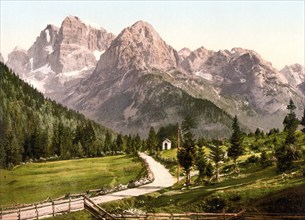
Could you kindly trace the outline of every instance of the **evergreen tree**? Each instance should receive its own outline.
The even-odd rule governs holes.
[[[293,166],[294,155],[293,150],[291,147],[292,146],[286,146],[288,145],[284,144],[282,145],[276,149],[275,154],[275,155],[277,159],[277,168],[279,172],[283,172],[292,168]]]
[[[182,123],[182,131],[183,143],[182,147],[178,150],[177,155],[178,161],[180,165],[184,170],[186,174],[186,185],[189,186],[191,182],[190,172],[192,167],[194,163],[195,155],[195,140],[194,135],[192,132],[192,128],[193,130],[196,126],[195,120],[190,116],[188,114]]]
[[[235,172],[238,173],[239,171],[237,164],[237,158],[242,155],[243,151],[242,144],[241,145],[242,141],[241,133],[237,117],[236,115],[233,120],[232,129],[233,129],[233,133],[230,138],[230,146],[228,149],[228,156],[232,158],[234,162],[235,166]]]
[[[137,133],[134,139],[134,146],[133,144],[134,153],[135,153],[141,150],[142,146],[142,141],[138,133]]]
[[[133,143],[132,136],[129,134],[126,138],[126,153],[128,154],[132,153]]]
[[[106,152],[110,152],[111,151],[112,139],[112,138],[110,133],[107,129],[106,134],[104,142],[104,147]]]
[[[287,106],[287,108],[289,111],[288,115],[285,117],[283,122],[284,126],[284,130],[287,134],[285,139],[285,143],[278,147],[275,151],[275,155],[277,159],[277,165],[278,171],[282,172],[286,170],[291,169],[293,166],[293,160],[296,159],[296,155],[297,151],[294,145],[296,140],[295,133],[296,130],[299,122],[294,111],[296,107],[291,99],[289,103]]]
[[[197,152],[196,159],[196,165],[199,172],[198,177],[198,181],[201,181],[204,177],[206,174],[207,160],[204,150],[203,146],[202,148],[199,148]]]
[[[206,176],[208,177],[209,181],[209,183],[214,175],[214,168],[212,164],[213,163],[208,163],[206,169]]]
[[[220,177],[219,168],[219,163],[224,160],[224,153],[220,146],[218,145],[214,146],[216,145],[211,145],[210,147],[211,151],[210,156],[212,160],[215,164],[216,177],[216,181],[219,181]]]
[[[261,153],[260,160],[261,161],[259,161],[262,168],[265,168],[272,165],[272,162],[270,156],[266,153],[268,152],[264,151]]]
[[[288,132],[286,137],[285,142],[287,145],[292,144],[294,144],[296,140],[295,133],[296,130],[298,125],[298,120],[294,111],[296,108],[296,107],[291,99],[289,103],[287,106],[287,108],[289,111],[288,115],[285,117],[283,122],[284,126],[284,131]]]
[[[149,131],[148,137],[146,141],[146,146],[148,150],[151,153],[149,154],[153,154],[155,152],[158,145],[158,141],[155,131],[153,127],[151,127]]]
[[[117,150],[121,152],[125,150],[124,148],[124,144],[122,134],[118,134],[116,140],[116,142]]]

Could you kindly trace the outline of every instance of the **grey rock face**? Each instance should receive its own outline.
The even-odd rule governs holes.
[[[9,55],[7,65],[11,68],[25,80],[31,83],[38,89],[46,94],[50,97],[61,100],[59,92],[64,95],[66,84],[71,85],[75,85],[75,80],[79,81],[79,79],[86,77],[92,73],[101,53],[108,48],[115,35],[108,33],[102,28],[98,29],[84,23],[78,17],[68,16],[62,23],[60,28],[53,25],[48,25],[40,34],[32,46],[27,51],[23,50],[15,50]]]
[[[231,121],[232,120],[213,104],[205,100],[197,100],[193,97],[185,92],[181,89],[174,86],[165,79],[170,75],[174,75],[178,68],[179,58],[178,53],[171,47],[164,42],[150,24],[140,21],[122,31],[112,43],[108,49],[101,57],[93,74],[87,79],[81,83],[77,90],[63,101],[71,107],[80,111],[103,124],[123,133],[139,133],[145,138],[150,126],[154,126],[156,129],[169,123],[174,123],[181,122],[187,112],[195,111],[194,115],[198,114],[198,118],[201,118],[200,122],[203,126],[200,130],[209,132],[213,131],[214,137],[219,135],[221,129],[223,134],[228,134]],[[213,122],[207,116],[209,111],[217,114],[222,121]]]
[[[285,110],[285,104],[288,103],[290,98],[296,96],[298,97],[293,88],[288,85],[284,77],[268,62],[262,59],[255,51],[238,48],[234,48],[230,51],[226,50],[216,52],[207,50],[204,48],[199,48],[191,53],[181,64],[181,66],[186,72],[197,76],[205,80],[207,84],[213,86],[219,93],[221,97],[229,96],[239,99],[246,103],[246,104],[257,111],[263,112],[271,114],[276,112]]]
[[[59,30],[58,37],[54,45],[54,51],[53,56],[51,60],[51,64],[52,68],[55,72],[68,72],[82,69],[85,67],[90,67],[95,66],[97,60],[94,55],[94,51],[103,51],[107,49],[114,38],[114,34],[108,33],[103,29],[96,29],[90,26],[88,26],[77,17],[69,16],[63,21],[60,29]]]
[[[16,47],[13,52],[11,52],[8,56],[8,60],[6,64],[9,67],[15,72],[20,74],[21,77],[25,75],[25,73],[29,72],[31,69],[30,59],[27,53],[28,52],[24,50]]]
[[[58,36],[58,31],[59,31],[58,27],[57,27],[53,25],[47,25],[47,26],[40,34],[36,39],[34,43],[29,49],[27,53],[31,60],[32,64],[32,71],[37,69],[45,65],[50,62],[52,55],[54,51],[54,45]]]
[[[178,54],[174,49],[165,43],[151,25],[143,21],[139,21],[130,27],[124,29],[112,43],[108,50],[102,55],[95,71],[97,73],[103,74],[103,77],[108,77],[107,73],[113,75],[113,69],[117,70],[117,73],[131,70],[144,71],[159,70],[166,71],[177,68],[178,58]]]
[[[303,66],[299,64],[292,64],[294,65],[287,66],[287,65],[282,69],[280,71],[281,74],[286,78],[290,85],[297,86],[304,82],[305,82],[305,70]]]

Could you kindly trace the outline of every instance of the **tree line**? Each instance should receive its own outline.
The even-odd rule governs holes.
[[[148,139],[143,141],[139,135],[127,135],[117,134],[95,122],[86,118],[81,114],[76,111],[67,108],[45,97],[34,88],[22,80],[11,70],[7,66],[0,62],[0,168],[10,168],[23,162],[52,159],[66,159],[84,157],[92,157],[110,155],[123,153],[132,154],[140,150],[144,151],[147,150],[153,151],[157,150],[164,138],[170,136],[175,143],[174,135],[178,125],[169,125],[165,127],[161,127],[157,133],[151,128]]]
[[[218,140],[207,141],[202,138],[196,140],[192,132],[196,127],[196,122],[188,115],[181,124],[182,147],[177,150],[177,159],[179,164],[183,169],[186,175],[186,186],[191,184],[190,172],[193,167],[197,168],[199,172],[198,179],[200,180],[206,177],[210,179],[214,176],[217,182],[220,178],[220,163],[233,160],[233,172],[239,174],[239,169],[237,159],[245,153],[246,149],[249,151],[260,153],[259,157],[254,155],[248,158],[246,163],[257,163],[263,168],[270,166],[276,162],[277,172],[284,172],[297,167],[295,161],[300,160],[305,154],[305,134],[305,109],[301,120],[298,119],[294,111],[297,108],[291,99],[287,107],[288,113],[283,121],[284,128],[282,132],[277,129],[272,129],[266,134],[258,128],[255,132],[247,134],[241,131],[237,116],[234,117],[232,125],[232,133],[229,139],[220,141]],[[203,145],[208,146],[210,152],[208,156]],[[299,125],[301,125],[301,129],[298,130]]]

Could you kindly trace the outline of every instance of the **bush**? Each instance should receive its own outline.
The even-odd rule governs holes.
[[[245,162],[247,164],[253,164],[258,162],[260,158],[254,155],[250,156]]]
[[[263,151],[260,158],[260,161],[259,161],[262,168],[266,168],[270,166],[272,166],[272,160],[271,155],[266,153],[266,151]]]
[[[225,198],[218,196],[211,196],[206,199],[206,211],[209,212],[219,212],[226,208],[228,202],[227,202],[226,198]]]

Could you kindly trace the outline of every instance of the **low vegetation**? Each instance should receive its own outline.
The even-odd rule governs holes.
[[[131,198],[102,205],[110,212],[119,212],[132,208],[150,212],[238,212],[242,210],[268,212],[304,213],[305,195],[305,122],[305,111],[301,120],[297,119],[293,111],[295,107],[291,100],[287,108],[289,112],[283,121],[284,130],[273,129],[266,133],[258,129],[253,133],[243,133],[239,127],[237,117],[234,118],[231,138],[227,140],[214,140],[196,139],[191,134],[193,126],[192,121],[186,118],[183,123],[181,136],[182,141],[181,148],[165,151],[155,151],[156,158],[162,163],[174,171],[179,163],[184,172],[184,176],[189,176],[172,187],[153,193],[135,198]],[[195,175],[190,178],[191,171],[198,171]]]
[[[0,177],[1,181],[0,188],[0,206],[10,206],[16,204],[37,202],[42,201],[48,198],[54,199],[70,193],[80,193],[94,189],[109,188],[121,184],[127,184],[129,181],[137,179],[143,170],[141,162],[129,156],[112,156],[100,158],[95,158],[72,160],[58,161],[42,163],[31,163],[20,166],[10,170],[0,169]]]

